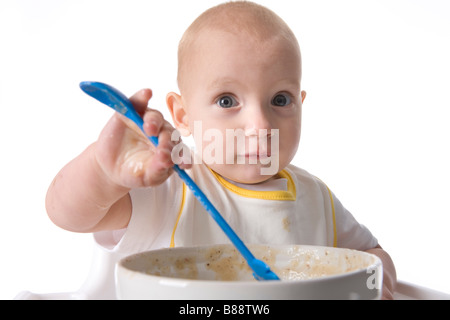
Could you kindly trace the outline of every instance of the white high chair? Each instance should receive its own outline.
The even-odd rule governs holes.
[[[94,236],[93,258],[88,276],[84,283],[78,291],[72,292],[50,293],[39,294],[28,291],[23,291],[16,295],[15,300],[109,300],[116,299],[115,280],[115,264],[123,257],[118,253],[107,249],[113,246],[108,243],[112,240],[106,237],[105,237],[103,233],[96,233]]]

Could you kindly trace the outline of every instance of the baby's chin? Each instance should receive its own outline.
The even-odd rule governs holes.
[[[214,165],[210,166],[211,169],[224,178],[238,183],[247,184],[256,184],[264,182],[274,177],[279,171],[269,174],[264,174],[264,166],[259,164],[255,165],[245,164],[234,164],[232,165]]]

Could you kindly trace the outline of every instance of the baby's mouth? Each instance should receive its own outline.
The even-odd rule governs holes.
[[[271,157],[271,153],[270,142],[266,141],[262,141],[255,137],[251,137],[247,142],[244,148],[236,150],[237,158],[242,159],[249,160],[246,163],[250,162],[251,163],[255,161],[259,162],[261,160],[265,160]]]
[[[238,152],[237,155],[237,159],[240,160],[245,160],[245,163],[251,163],[249,164],[255,163],[259,163],[260,161],[264,161],[270,159],[272,154],[271,154],[270,150],[263,150],[257,149],[257,150],[242,152]]]
[[[266,152],[262,153],[261,153],[255,152],[257,153],[247,153],[239,155],[238,156],[238,157],[256,159],[263,159],[271,157],[271,154]]]

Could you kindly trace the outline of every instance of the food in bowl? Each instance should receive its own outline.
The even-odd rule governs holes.
[[[372,254],[354,250],[319,246],[285,245],[272,246],[268,245],[249,245],[249,248],[256,257],[266,262],[282,281],[259,281],[255,280],[250,269],[241,254],[231,245],[214,245],[212,246],[171,248],[144,252],[129,256],[118,262],[116,270],[116,281],[118,298],[125,299],[378,299],[381,295],[382,268],[380,259]]]

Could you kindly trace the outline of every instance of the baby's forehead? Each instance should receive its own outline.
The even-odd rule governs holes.
[[[294,34],[287,24],[276,14],[272,11],[260,5],[245,1],[238,1],[236,2],[230,2],[211,8],[198,17],[185,32],[179,44],[178,53],[178,83],[183,78],[191,63],[193,57],[199,54],[208,54],[203,51],[205,42],[206,43],[219,34],[227,34],[226,40],[230,41],[243,41],[254,46],[255,50],[262,47],[274,39],[288,41],[282,46],[292,48],[301,60],[298,42]],[[226,46],[227,42],[220,45]]]
[[[283,47],[289,47],[300,54],[299,46],[296,37],[284,22],[270,24],[264,23],[265,19],[254,23],[253,19],[244,19],[239,15],[240,20],[236,17],[219,22],[212,20],[205,21],[200,25],[187,31],[180,44],[178,54],[179,63],[182,64],[187,61],[191,60],[192,54],[205,54],[204,49],[204,45],[216,39],[224,39],[224,42],[219,44],[222,46],[232,45],[236,43],[243,43],[251,46],[257,51],[270,45],[275,41],[279,44],[283,40]]]
[[[282,34],[294,41],[296,41],[295,37],[290,29],[284,21],[277,15],[268,9],[260,6],[245,5],[241,6],[236,3],[229,3],[229,5],[219,6],[207,11],[196,20],[185,33],[185,37],[197,38],[202,33],[210,31],[220,31],[230,33],[239,36],[244,36],[251,40],[263,40],[273,36]]]

